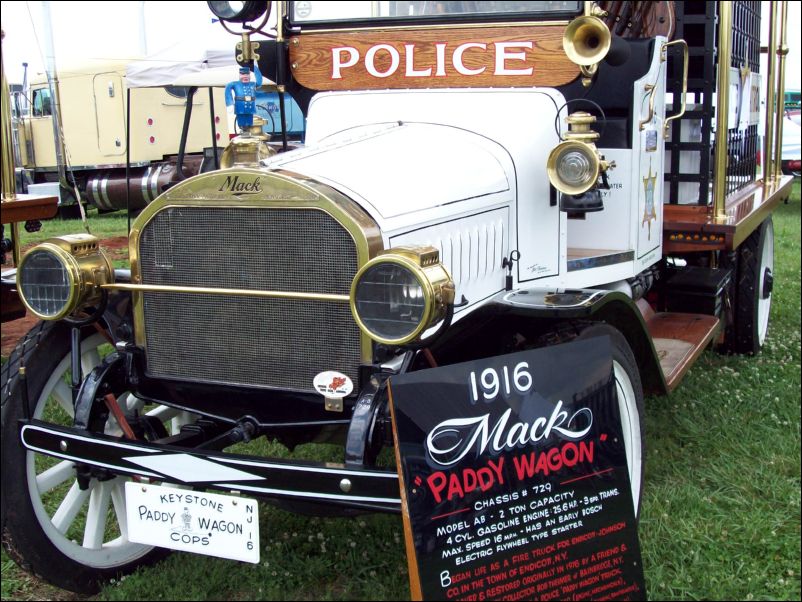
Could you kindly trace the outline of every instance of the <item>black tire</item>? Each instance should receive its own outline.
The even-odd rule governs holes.
[[[64,397],[70,394],[65,378],[69,366],[70,330],[64,323],[40,322],[19,343],[2,369],[2,535],[4,547],[22,568],[59,587],[84,594],[96,593],[104,581],[129,573],[141,565],[153,562],[164,555],[164,551],[128,541],[121,522],[105,521],[106,516],[118,517],[124,514],[124,491],[121,478],[103,481],[92,479],[87,490],[81,491],[75,479],[75,469],[72,463],[25,450],[20,443],[18,421],[25,417],[19,367],[23,358],[27,377],[27,392],[30,416],[61,424],[71,425],[71,397],[65,404]],[[83,331],[82,356],[86,371],[99,360],[98,349],[106,340],[91,327]],[[96,529],[86,528],[90,517],[103,517]],[[106,425],[107,434],[115,434],[113,418]],[[88,505],[94,499],[96,511]],[[63,535],[55,525],[63,526]]]
[[[774,239],[772,218],[768,217],[736,250],[735,281],[733,287],[733,321],[728,330],[725,348],[729,353],[744,354],[755,354],[759,352],[766,338],[771,304],[771,293],[773,286],[773,259]]]
[[[68,205],[63,205],[58,208],[59,217],[63,220],[74,220],[81,219],[81,211],[79,205],[76,203]]]
[[[636,360],[626,339],[617,329],[605,323],[596,323],[582,327],[576,340],[580,340],[609,335],[611,341],[614,376],[616,380],[620,414],[630,479],[635,516],[639,518],[642,494],[645,460],[644,426],[643,422],[644,410],[644,398],[642,384]]]

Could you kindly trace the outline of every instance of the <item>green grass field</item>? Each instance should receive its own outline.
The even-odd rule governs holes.
[[[102,239],[110,237],[123,236],[127,234],[128,219],[125,211],[121,211],[99,214],[96,209],[88,209],[88,222],[91,233]],[[81,220],[76,219],[64,220],[56,218],[51,220],[45,220],[41,222],[42,226],[40,231],[33,233],[21,231],[21,241],[23,246],[42,241],[50,237],[66,234],[72,234],[85,232]]]
[[[90,233],[101,239],[107,239],[127,236],[128,230],[128,218],[126,212],[121,211],[99,214],[95,208],[87,210],[87,223]],[[85,233],[86,231],[81,220],[77,219],[63,220],[59,218],[42,221],[41,229],[37,232],[30,233],[21,229],[20,240],[23,252],[31,246],[52,237],[67,234]],[[127,247],[123,246],[122,248],[106,249],[115,268],[129,268]]]
[[[775,283],[769,339],[758,357],[726,357],[707,350],[674,394],[646,399],[647,466],[639,531],[649,599],[800,600],[800,581],[800,197],[798,180],[790,204],[781,205],[775,215]],[[367,516],[348,519],[329,519],[300,516],[261,504],[261,563],[254,565],[176,553],[162,563],[107,586],[95,600],[211,600],[308,599],[338,600],[409,599],[401,519],[394,516]],[[2,559],[2,599],[75,599],[73,595],[45,585],[21,572],[4,553]],[[319,450],[304,446],[300,453],[307,456]],[[100,217],[120,221],[125,232],[125,217]],[[340,459],[333,449],[330,460]]]
[[[640,533],[650,599],[770,599],[799,600],[800,594],[800,193],[798,180],[790,204],[782,205],[775,214],[775,282],[768,342],[757,357],[727,357],[708,351],[692,369],[684,382],[672,396],[647,400],[647,466]]]

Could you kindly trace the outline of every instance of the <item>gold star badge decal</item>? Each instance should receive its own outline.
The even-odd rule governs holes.
[[[645,197],[644,212],[641,225],[648,224],[648,239],[651,240],[651,222],[657,220],[656,210],[654,202],[654,194],[657,176],[657,174],[652,172],[651,158],[650,160],[649,171],[647,176],[643,178],[644,189]]]

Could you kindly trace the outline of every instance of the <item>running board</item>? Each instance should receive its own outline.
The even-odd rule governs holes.
[[[655,313],[645,301],[639,300],[638,304],[655,348],[669,392],[673,391],[679,384],[690,367],[718,334],[721,322],[716,316],[686,313]]]
[[[601,267],[634,261],[634,251],[624,251],[589,249],[569,248],[567,254],[567,271],[569,272]]]
[[[107,470],[111,473],[200,488],[234,492],[265,498],[286,499],[381,512],[399,513],[401,502],[397,472],[366,468],[352,469],[340,464],[280,460],[155,444],[144,441],[123,440],[33,420],[21,422],[20,438],[26,449],[54,457]]]

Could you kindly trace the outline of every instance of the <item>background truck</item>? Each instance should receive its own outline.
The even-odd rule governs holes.
[[[16,162],[19,192],[59,194],[62,213],[77,215],[76,189],[84,202],[93,204],[101,210],[126,209],[128,201],[126,194],[126,161],[130,160],[130,204],[132,209],[140,209],[156,197],[165,185],[200,172],[205,149],[213,149],[209,112],[212,97],[201,94],[193,97],[192,102],[196,117],[188,125],[182,176],[178,175],[177,165],[188,92],[188,87],[158,86],[136,89],[130,96],[126,76],[127,63],[95,63],[61,70],[55,79],[42,76],[32,78],[27,94],[30,101],[29,112],[18,117],[15,130],[19,155]],[[225,106],[222,90],[217,89],[212,118],[217,125],[215,139],[223,145],[228,137]],[[126,151],[126,122],[129,96],[131,103],[130,156]],[[148,67],[137,69],[136,75],[141,78]]]

